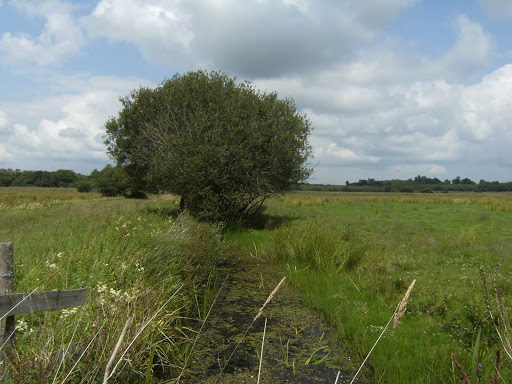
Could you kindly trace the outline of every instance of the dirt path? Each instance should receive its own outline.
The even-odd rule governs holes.
[[[269,295],[282,278],[283,274],[271,270],[270,266],[259,260],[243,254],[229,255],[220,269],[220,277],[224,282],[211,313],[198,340],[187,374],[180,382],[185,383],[257,383],[259,359],[265,319],[267,323],[260,383],[335,383],[338,371],[342,371],[337,383],[349,383],[354,374],[354,366],[347,351],[343,350],[334,338],[334,334],[318,315],[308,308],[291,286],[286,281],[258,319],[252,323],[255,316]],[[357,383],[368,383],[372,380],[358,378]]]

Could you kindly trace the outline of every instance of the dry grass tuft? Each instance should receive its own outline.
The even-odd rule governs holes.
[[[405,313],[408,300],[416,282],[415,278],[405,293],[404,297],[400,303],[398,310],[394,315],[393,328],[394,329],[396,328],[400,320],[404,315]]]
[[[286,279],[286,277],[283,277],[281,281],[279,283],[271,293],[262,306],[257,314],[253,320],[253,322],[257,320],[261,315],[262,314],[264,309],[266,306],[272,299],[277,293],[283,284]]]

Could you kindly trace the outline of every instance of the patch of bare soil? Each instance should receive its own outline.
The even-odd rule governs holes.
[[[351,361],[350,355],[335,338],[335,334],[323,320],[303,302],[296,291],[286,281],[256,321],[252,321],[267,298],[284,276],[263,261],[244,254],[234,254],[229,256],[220,269],[221,283],[215,303],[199,337],[185,375],[181,379],[181,383],[257,383],[259,365],[265,320],[267,321],[264,344],[260,383],[335,383],[339,371],[338,383],[349,383],[357,369]],[[367,375],[358,378],[355,382],[360,383],[372,382]]]

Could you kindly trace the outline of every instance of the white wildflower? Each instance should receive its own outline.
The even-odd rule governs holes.
[[[97,288],[97,292],[101,294],[107,292],[108,290],[107,286],[103,284],[100,282],[99,284],[98,282]]]
[[[67,309],[63,309],[61,313],[60,319],[65,319],[67,317],[72,315],[76,313],[78,309],[75,307],[73,308]]]
[[[28,329],[28,325],[24,319],[20,319],[17,323],[15,327],[15,330],[19,332],[27,331]]]

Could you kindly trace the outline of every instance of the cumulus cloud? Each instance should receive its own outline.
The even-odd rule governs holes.
[[[184,49],[188,47],[194,37],[194,33],[191,29],[190,22],[191,15],[181,6],[180,1],[159,1],[125,0],[102,0],[96,7],[90,15],[81,20],[92,37],[105,37],[112,41],[123,41],[135,44],[145,56],[147,60],[159,62],[168,62],[176,59],[176,54],[184,54]]]
[[[38,168],[41,160],[52,161],[56,164],[61,163],[60,167],[69,168],[66,164],[71,161],[79,165],[77,170],[86,169],[88,173],[95,167],[104,165],[108,160],[102,138],[104,132],[104,123],[111,116],[116,116],[121,106],[117,98],[142,85],[151,85],[146,81],[134,78],[125,79],[106,77],[94,77],[88,80],[88,86],[79,93],[70,93],[39,100],[28,103],[11,104],[5,106],[11,111],[8,126],[12,130],[4,141],[6,145],[3,157],[4,161],[16,158],[24,163],[26,168]],[[20,168],[20,164],[8,164],[7,166]]]
[[[389,27],[404,8],[414,5],[418,0],[372,0],[363,2],[330,0],[322,3],[303,0],[262,1],[252,0],[242,2],[231,0],[208,1],[204,0],[185,1],[181,0],[102,0],[89,16],[83,18],[82,23],[92,37],[104,37],[114,42],[121,41],[134,44],[149,62],[192,68],[204,67],[222,70],[248,78],[274,78],[299,73],[307,76],[316,71],[328,71],[341,72],[352,81],[366,82],[420,77],[429,79],[449,76],[450,80],[463,80],[487,64],[494,46],[493,38],[478,23],[461,14],[454,22],[455,42],[451,50],[439,58],[418,57],[405,59],[400,52],[403,47],[375,38]]]
[[[393,23],[406,7],[414,6],[420,0],[328,0],[321,2],[310,0],[246,0],[97,0],[80,19],[75,17],[75,5],[58,0],[31,1],[20,0],[11,3],[22,13],[46,22],[40,34],[4,33],[0,39],[0,61],[17,65],[21,62],[50,66],[79,53],[87,38],[94,38],[98,45],[123,43],[132,52],[138,50],[150,68],[169,67],[184,71],[198,68],[219,69],[245,79],[251,79],[258,89],[278,92],[280,97],[293,97],[299,109],[307,113],[315,129],[312,135],[317,177],[327,182],[366,177],[397,178],[416,173],[453,178],[453,165],[475,169],[499,160],[500,166],[510,167],[509,147],[512,143],[512,133],[507,125],[512,119],[512,65],[505,65],[482,77],[495,51],[494,39],[479,22],[464,15],[453,16],[453,34],[445,38],[453,43],[445,52],[433,57],[407,50],[404,36],[394,38]],[[142,80],[68,73],[55,75],[48,79],[55,95],[23,103],[0,104],[0,133],[3,142],[1,160],[53,158],[57,161],[107,161],[101,137],[106,117],[117,114],[118,97],[149,82]],[[489,1],[489,10],[506,9],[505,2]]]
[[[469,75],[482,68],[489,63],[490,57],[494,48],[494,42],[490,34],[485,31],[479,23],[472,21],[465,15],[461,15],[455,20],[456,41],[452,49],[443,57],[437,60],[431,61],[426,63],[426,68],[430,70],[434,75],[443,76],[451,75],[451,79],[463,80]]]
[[[460,101],[460,112],[457,123],[460,135],[466,139],[479,142],[486,141],[493,137],[505,135],[510,129],[510,121],[512,121],[512,63],[499,69],[484,77],[482,81],[465,89]]]
[[[343,166],[345,172],[350,172],[350,167],[378,171],[382,175],[384,171],[390,175],[412,169],[441,177],[450,170],[445,164],[463,162],[468,166],[476,166],[487,158],[507,157],[507,146],[512,145],[509,123],[512,119],[512,65],[507,65],[487,75],[479,82],[469,85],[441,80],[417,81],[399,85],[387,84],[372,88],[365,84],[335,81],[332,86],[320,87],[322,83],[328,84],[332,78],[330,73],[326,73],[327,79],[318,79],[318,84],[311,85],[297,78],[282,80],[263,80],[255,83],[259,87],[277,89],[282,96],[294,95],[297,104],[307,113],[315,128],[311,139],[315,152],[315,163],[320,174],[328,174],[321,168]],[[316,103],[317,99],[328,104],[333,108],[319,108]],[[369,88],[372,97],[362,100],[360,95],[366,94]],[[322,89],[322,95],[314,90]],[[361,102],[364,107],[359,109]]]
[[[250,78],[261,76],[268,77],[303,71],[330,65],[350,56],[350,52],[361,44],[372,40],[377,32],[391,23],[402,8],[414,4],[414,0],[397,0],[375,1],[370,4],[352,1],[338,1],[314,2],[303,0],[264,1],[252,0],[241,2],[234,0],[203,1],[155,0],[150,1],[134,0],[102,0],[91,14],[82,20],[91,35],[135,44],[149,61],[174,65],[179,64],[191,67],[205,66],[211,68],[218,68]]]
[[[60,1],[49,0],[36,2],[30,1],[16,1],[12,3],[21,11],[32,17],[43,17],[46,21],[43,31],[37,36],[32,36],[25,33],[14,33],[6,32],[1,35],[0,42],[0,62],[14,66],[20,65],[25,66],[34,63],[41,66],[60,64],[79,52],[84,42],[83,34],[71,14],[71,6]]]

